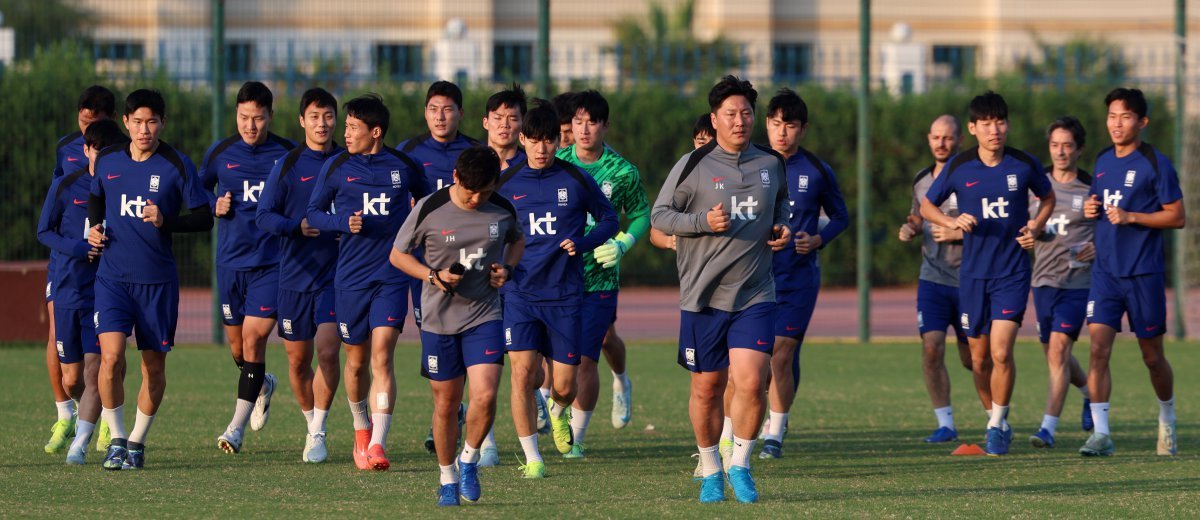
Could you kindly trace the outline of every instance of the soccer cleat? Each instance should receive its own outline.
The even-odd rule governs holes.
[[[271,399],[276,386],[276,379],[273,374],[267,373],[264,379],[264,383],[261,391],[255,402],[255,405],[250,418],[250,426],[253,431],[258,431],[264,428],[269,418],[269,411]]]
[[[701,483],[700,498],[700,503],[710,503],[721,502],[725,500],[725,486],[724,477],[721,471],[707,477],[700,478]]]
[[[111,433],[106,421],[101,420],[98,425],[97,442],[96,440],[95,450],[101,452],[106,452],[108,445],[111,441]]]
[[[480,453],[480,458],[478,462],[478,467],[492,467],[497,466],[499,462],[498,451],[496,447],[493,446],[483,447]]]
[[[570,449],[567,453],[563,454],[563,458],[568,459],[581,459],[586,457],[586,451],[585,447],[583,443],[573,443]]]
[[[459,493],[462,499],[472,503],[477,501],[481,495],[481,489],[478,477],[478,463],[467,463],[459,461],[460,480],[459,487]]]
[[[140,470],[144,468],[145,456],[145,449],[143,445],[142,447],[136,449],[132,448],[128,449],[127,453],[121,468],[123,470]]]
[[[1103,434],[1093,432],[1083,446],[1079,449],[1079,453],[1083,456],[1087,457],[1100,456],[1111,456],[1115,451],[1115,447],[1109,434]]]
[[[390,467],[390,463],[382,446],[378,444],[372,444],[366,449],[367,461],[370,468],[376,471],[387,471]]]
[[[1091,432],[1094,428],[1094,421],[1091,414],[1090,405],[1091,403],[1089,398],[1083,398],[1083,405],[1081,421],[1081,426],[1083,431]]]
[[[68,450],[65,463],[73,465],[81,465],[85,464],[85,458],[87,450],[87,446],[85,445],[77,449],[73,443],[72,445]]]
[[[938,443],[951,442],[957,440],[957,431],[953,428],[943,426],[938,428],[930,435],[922,440],[926,443]]]
[[[699,453],[692,453],[691,458],[697,459],[696,467],[693,472],[693,477],[695,480],[699,480],[703,478],[703,462]]]
[[[538,433],[544,435],[549,433],[551,427],[549,415],[548,406],[544,396],[539,391],[535,391],[534,394],[537,411],[537,420],[536,424]]]
[[[1175,423],[1164,423],[1160,422],[1158,430],[1158,439],[1156,453],[1161,456],[1173,456],[1177,454],[1177,449]]]
[[[427,435],[424,441],[424,447],[428,452],[432,454],[436,454],[436,449],[435,442],[433,436],[433,431],[432,426],[428,431]]]
[[[45,453],[50,454],[58,453],[69,446],[69,439],[75,435],[76,417],[74,415],[68,419],[59,419],[53,424],[51,429],[52,435],[48,442],[44,447]]]
[[[759,497],[753,480],[751,476],[749,468],[741,466],[732,466],[728,472],[729,482],[734,491],[735,496],[739,502],[746,503],[753,503],[757,502]]]
[[[124,464],[128,451],[126,447],[126,441],[123,439],[114,439],[108,447],[105,458],[102,464],[103,469],[108,470],[121,470]]]
[[[1053,448],[1055,445],[1054,435],[1044,428],[1040,428],[1036,433],[1029,438],[1032,447],[1037,448]]]
[[[732,440],[722,439],[719,442],[719,451],[723,465],[724,472],[728,473],[732,464],[733,452],[734,444]]]
[[[759,459],[778,459],[782,458],[782,442],[771,439],[765,440],[761,451],[759,455]]]
[[[631,397],[632,385],[631,380],[628,385],[622,385],[618,379],[614,379],[613,388],[614,393],[611,417],[613,428],[620,429],[628,425],[631,419]]]
[[[1009,444],[1011,440],[1011,429],[1007,432],[1003,432],[997,427],[992,427],[987,429],[986,434],[986,443],[985,450],[988,456],[999,456],[1007,454],[1009,450]]]
[[[225,432],[217,438],[217,442],[218,448],[225,453],[234,454],[240,453],[240,449],[242,444],[242,432],[232,428],[228,428]]]
[[[519,470],[523,472],[522,477],[526,479],[540,479],[545,477],[545,466],[543,461],[529,461],[525,464],[518,467]]]
[[[458,484],[454,483],[441,485],[439,492],[438,506],[460,506],[458,488]]]
[[[325,439],[326,435],[324,431],[306,435],[306,440],[302,460],[309,463],[320,463],[325,461],[328,456],[328,452]]]
[[[361,470],[369,470],[371,467],[368,460],[367,449],[371,436],[371,429],[355,429],[355,441],[353,451],[353,459],[357,468]]]
[[[573,444],[573,434],[570,425],[572,411],[568,406],[559,417],[550,416],[552,435],[555,445],[560,454],[565,455],[570,452]]]

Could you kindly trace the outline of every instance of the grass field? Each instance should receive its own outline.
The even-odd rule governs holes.
[[[543,443],[548,479],[526,482],[517,475],[517,445],[503,389],[497,429],[502,465],[480,471],[485,496],[468,510],[477,517],[684,517],[749,515],[765,517],[1193,517],[1200,516],[1200,435],[1195,406],[1200,390],[1191,375],[1200,370],[1200,351],[1195,343],[1168,346],[1177,379],[1180,456],[1166,459],[1154,455],[1157,407],[1136,347],[1128,339],[1120,343],[1113,360],[1115,388],[1112,411],[1117,454],[1105,460],[1083,459],[1075,451],[1086,437],[1079,429],[1080,398],[1071,390],[1055,450],[1034,451],[1025,440],[1039,425],[1044,401],[1045,371],[1039,346],[1018,345],[1018,382],[1011,418],[1016,431],[1013,454],[1003,458],[947,456],[953,446],[920,443],[935,424],[921,379],[917,345],[872,346],[806,345],[803,378],[782,460],[752,462],[763,500],[758,505],[726,504],[700,506],[692,476],[694,444],[686,414],[688,373],[675,364],[675,349],[669,345],[631,345],[629,353],[635,387],[633,424],[619,432],[609,425],[610,381],[605,377],[597,413],[588,436],[589,458],[576,461],[562,461],[547,438]],[[353,438],[344,395],[339,391],[329,422],[331,461],[322,465],[302,464],[303,419],[287,386],[282,348],[271,347],[269,365],[281,378],[267,429],[248,433],[241,455],[221,454],[214,443],[233,410],[237,374],[225,348],[179,347],[169,358],[167,397],[148,439],[147,468],[144,472],[102,472],[99,453],[89,451],[86,467],[64,466],[62,456],[41,453],[53,416],[40,350],[30,347],[1,348],[0,447],[0,516],[79,516],[292,517],[436,515],[437,462],[421,447],[432,407],[426,382],[417,375],[419,350],[404,344],[398,350],[399,400],[388,444],[393,470],[382,474],[357,471],[349,458]],[[964,440],[981,442],[985,420],[964,369],[951,368],[957,422]],[[135,389],[140,377],[133,358],[127,388]],[[127,424],[132,425],[133,406],[127,406]]]

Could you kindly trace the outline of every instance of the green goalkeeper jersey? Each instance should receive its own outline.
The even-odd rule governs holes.
[[[623,212],[629,221],[629,226],[626,232],[634,237],[637,242],[641,242],[647,235],[650,223],[650,207],[645,192],[642,187],[638,169],[623,157],[606,145],[600,159],[590,164],[584,164],[577,158],[574,144],[557,152],[557,158],[571,163],[588,172],[594,179],[609,200],[612,206],[619,214]],[[619,289],[619,265],[606,269],[596,262],[591,251],[584,255],[585,274],[585,292],[609,291]],[[589,214],[586,232],[590,232],[595,223]]]

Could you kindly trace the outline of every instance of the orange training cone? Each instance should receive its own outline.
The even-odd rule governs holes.
[[[977,456],[986,455],[986,452],[976,444],[962,444],[951,453],[951,455],[958,456]]]

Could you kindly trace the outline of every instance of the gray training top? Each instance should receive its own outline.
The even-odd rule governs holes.
[[[959,287],[959,270],[962,260],[962,242],[938,243],[931,233],[932,223],[924,221],[922,231],[922,250],[923,258],[918,279],[952,287]],[[920,171],[915,178],[912,189],[913,195],[912,214],[920,217],[920,201],[924,198],[934,180],[933,165]],[[956,195],[952,194],[939,208],[944,214],[956,218],[959,214]]]
[[[451,200],[449,185],[418,201],[398,232],[394,247],[402,253],[411,253],[419,247],[424,247],[424,263],[432,268],[448,269],[455,263],[461,263],[466,269],[452,296],[431,284],[425,277],[421,296],[422,308],[422,330],[443,335],[457,334],[487,322],[502,319],[502,310],[498,290],[490,286],[490,265],[500,262],[506,245],[520,240],[522,236],[512,204],[495,193],[473,211],[461,209]]]
[[[710,308],[734,313],[759,303],[775,301],[775,286],[772,271],[773,253],[767,243],[772,235],[774,225],[787,225],[789,213],[784,160],[771,150],[754,145],[739,153],[725,151],[714,141],[683,156],[672,169],[653,206],[652,226],[677,238],[677,267],[679,272],[681,309],[694,312]],[[707,221],[707,211],[722,202],[730,217],[730,229],[715,234]]]
[[[1077,178],[1069,183],[1061,183],[1055,180],[1051,172],[1047,172],[1055,193],[1057,204],[1044,230],[1035,243],[1034,248],[1035,258],[1031,286],[1036,287],[1050,287],[1068,289],[1083,289],[1090,288],[1092,262],[1081,262],[1074,260],[1075,254],[1071,251],[1093,241],[1094,236],[1095,220],[1085,218],[1083,214],[1083,204],[1088,197],[1092,179],[1086,171],[1078,170]],[[1031,202],[1037,198],[1031,198],[1030,216],[1036,215],[1039,205]]]

